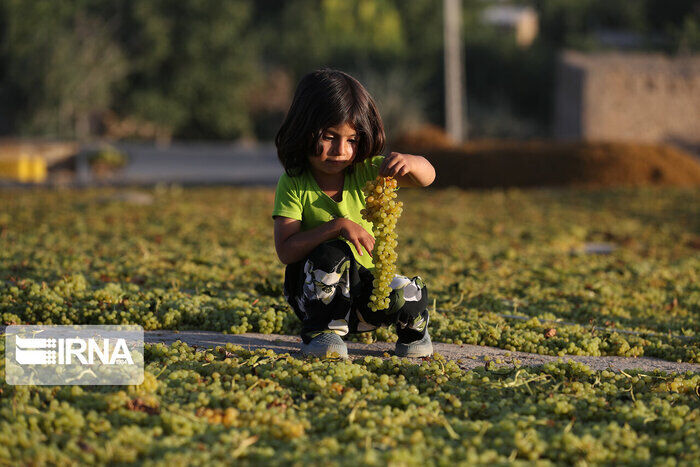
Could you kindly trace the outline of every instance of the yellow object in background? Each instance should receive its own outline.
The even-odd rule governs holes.
[[[32,158],[31,169],[31,173],[32,181],[36,183],[40,183],[45,181],[47,177],[47,166],[46,161],[43,157],[39,156],[35,156]]]
[[[40,183],[45,181],[47,176],[47,166],[44,158],[37,155],[29,155],[22,153],[15,157],[0,158],[0,178],[7,178],[23,182],[27,182]]]

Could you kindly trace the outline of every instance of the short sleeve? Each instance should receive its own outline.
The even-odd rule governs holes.
[[[300,197],[300,193],[291,177],[284,173],[280,178],[277,185],[272,216],[279,216],[288,217],[297,220],[302,220],[303,209]]]
[[[359,183],[363,184],[368,180],[373,180],[377,177],[379,172],[379,168],[383,161],[385,156],[378,155],[373,157],[365,159],[361,165],[362,168],[361,173],[358,173],[359,177],[358,178]]]

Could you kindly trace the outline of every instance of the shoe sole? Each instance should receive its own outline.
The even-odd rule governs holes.
[[[301,347],[302,353],[306,356],[312,356],[324,358],[332,357],[335,352],[340,358],[347,359],[348,355],[347,347],[338,345],[323,346],[323,348],[317,347],[313,345],[307,345],[302,343]]]
[[[427,357],[433,355],[433,347],[432,342],[418,346],[412,346],[404,344],[397,343],[395,351],[395,355],[400,357],[415,358]]]

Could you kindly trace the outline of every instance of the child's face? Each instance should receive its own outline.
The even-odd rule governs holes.
[[[346,167],[350,166],[355,157],[359,140],[359,136],[351,125],[344,123],[345,124],[327,128],[323,133],[321,137],[322,152],[320,156],[314,157],[309,157],[310,164],[318,172],[326,174],[334,174],[341,173]]]

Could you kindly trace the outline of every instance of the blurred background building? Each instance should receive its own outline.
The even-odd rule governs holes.
[[[556,92],[555,135],[561,138],[591,141],[629,141],[674,143],[689,147],[700,146],[700,56],[682,56],[672,57],[656,54],[620,53],[602,53],[584,54],[576,52],[566,52],[560,59]]]

